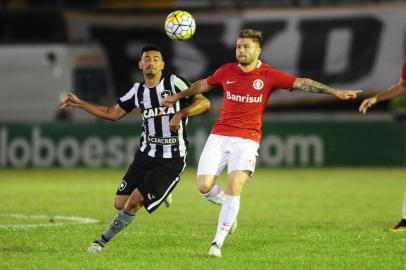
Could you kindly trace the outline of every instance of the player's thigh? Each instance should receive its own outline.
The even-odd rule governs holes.
[[[236,196],[240,196],[240,195],[242,191],[243,187],[249,178],[251,173],[250,171],[246,170],[242,171],[238,170],[235,170],[228,174],[227,179],[228,177],[228,183],[226,193],[227,195]]]
[[[211,175],[218,176],[226,166],[228,154],[227,153],[227,148],[229,137],[211,134],[207,140],[199,160],[197,174],[198,176],[203,175]]]
[[[143,204],[148,212],[151,213],[158,208],[160,204],[164,201],[167,196],[171,193],[178,183],[181,175],[185,167],[186,163],[185,158],[170,158],[172,159],[155,158],[153,164],[147,171],[144,182],[140,184],[137,188],[142,195],[144,200]]]
[[[241,139],[237,138],[235,142],[233,142],[230,148],[230,155],[228,161],[228,174],[234,171],[248,171],[252,174],[255,170],[256,160],[258,153],[259,144],[254,141],[246,139]]]
[[[147,171],[148,165],[151,159],[150,157],[143,153],[138,151],[134,156],[134,159],[128,168],[117,189],[116,193],[116,197],[115,201],[116,201],[118,205],[122,207],[122,201],[129,197],[132,193],[144,180]]]

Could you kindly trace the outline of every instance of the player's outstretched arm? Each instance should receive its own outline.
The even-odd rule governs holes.
[[[372,107],[372,106],[381,101],[383,101],[391,99],[406,93],[406,81],[402,79],[400,79],[399,83],[391,86],[385,91],[369,98],[364,100],[360,106],[358,111],[365,114],[368,108]]]
[[[180,99],[185,97],[194,95],[207,92],[212,89],[212,85],[211,87],[207,82],[207,79],[202,79],[192,84],[187,90],[180,92],[175,95],[169,96],[163,99],[162,101],[162,105],[168,107]]]
[[[69,107],[73,107],[80,108],[100,118],[115,121],[121,119],[127,112],[118,105],[116,105],[113,107],[103,106],[90,103],[82,100],[74,94],[70,93],[64,97],[60,105],[60,109],[68,108]]]
[[[201,94],[196,94],[191,104],[185,108],[175,113],[175,114],[172,118],[169,124],[172,131],[176,131],[180,128],[180,124],[183,117],[187,117],[196,115],[200,114],[209,109],[210,109],[210,101],[205,97]]]
[[[317,93],[321,93],[333,95],[339,98],[344,100],[349,99],[354,99],[356,98],[358,94],[362,93],[362,90],[341,90],[333,88],[313,80],[306,78],[297,78],[294,84],[294,88],[308,92]]]

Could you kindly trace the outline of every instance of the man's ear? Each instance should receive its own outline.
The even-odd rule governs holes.
[[[141,60],[139,60],[138,64],[138,68],[141,69],[142,69],[141,62]]]

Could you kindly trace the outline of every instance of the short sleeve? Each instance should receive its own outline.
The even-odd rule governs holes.
[[[215,85],[221,85],[222,80],[224,72],[224,65],[220,67],[214,72],[214,73],[207,78],[207,83],[212,86]]]
[[[122,108],[128,113],[132,111],[134,108],[138,107],[137,91],[139,86],[139,83],[136,83],[128,92],[117,100],[117,104]]]
[[[185,79],[181,77],[176,75],[174,78],[174,84],[179,90],[184,91],[188,89],[190,87],[191,83]]]
[[[405,57],[403,64],[402,73],[402,77],[400,77],[404,80],[406,80],[406,59]]]
[[[269,72],[270,77],[273,82],[273,89],[280,89],[293,90],[293,88],[295,81],[297,77],[292,75],[275,69],[271,69]]]
[[[185,79],[177,75],[171,75],[171,84],[175,87],[175,91],[176,93],[181,92],[186,90],[190,87],[191,83]],[[190,100],[193,100],[194,96],[187,96],[182,99]]]

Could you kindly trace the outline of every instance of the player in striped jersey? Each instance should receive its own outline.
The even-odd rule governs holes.
[[[190,83],[175,75],[163,76],[164,61],[160,49],[154,45],[149,45],[142,49],[139,67],[143,72],[145,82],[137,82],[125,95],[118,99],[117,104],[112,107],[108,107],[92,104],[82,100],[73,94],[67,95],[61,104],[61,108],[70,107],[78,107],[98,117],[110,120],[118,120],[135,108],[139,108],[142,116],[142,133],[140,137],[140,147],[119,186],[115,198],[115,207],[120,211],[103,234],[87,248],[89,253],[100,252],[105,245],[118,233],[132,222],[137,211],[143,206],[151,214],[168,197],[177,184],[184,169],[188,144],[186,132],[187,117],[199,114],[210,108],[210,102],[200,94],[180,100],[170,107],[165,107],[161,105],[163,98],[180,92],[187,89]]]
[[[406,57],[403,62],[403,66],[400,79],[398,83],[391,86],[385,91],[378,94],[363,101],[359,108],[359,111],[365,114],[368,108],[369,108],[376,104],[376,103],[394,98],[404,94],[406,94]],[[403,215],[401,220],[393,229],[394,232],[406,231],[406,194],[403,201]]]

